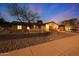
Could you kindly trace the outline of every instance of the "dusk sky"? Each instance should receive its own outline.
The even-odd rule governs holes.
[[[76,4],[72,4],[64,3],[66,4],[62,3],[64,4],[58,3],[60,4],[56,3],[45,3],[37,4],[39,3],[35,4],[37,3],[33,4],[33,3],[30,4],[31,3],[25,5],[28,6],[33,12],[37,12],[41,17],[41,20],[43,20],[43,22],[48,22],[53,21],[57,23],[59,23],[63,20],[69,19],[72,18],[78,18],[79,20],[79,4],[75,3]],[[2,18],[3,16],[6,20],[10,21],[14,21],[17,20],[13,17],[9,15],[8,10],[6,6],[7,5],[9,4],[0,4],[0,14],[2,14]]]

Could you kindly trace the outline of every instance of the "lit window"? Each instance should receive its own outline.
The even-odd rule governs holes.
[[[22,25],[17,25],[17,29],[20,30],[22,29]]]

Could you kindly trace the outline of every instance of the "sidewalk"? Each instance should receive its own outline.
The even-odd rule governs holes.
[[[0,54],[0,55],[4,55],[7,56],[5,55],[12,56],[63,56],[66,55],[64,56],[68,55],[66,56],[74,55],[72,56],[76,55],[79,56],[79,34],[76,36],[68,37],[63,39],[57,40],[56,40],[49,42],[41,44],[40,44],[26,48],[14,51],[3,54]]]

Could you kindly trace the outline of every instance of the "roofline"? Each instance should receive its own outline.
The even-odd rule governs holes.
[[[47,22],[43,24],[54,23],[58,25],[57,23],[52,21],[53,22]]]

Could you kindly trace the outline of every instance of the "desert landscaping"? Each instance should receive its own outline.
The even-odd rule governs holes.
[[[35,35],[35,37],[34,37],[34,33],[33,34],[32,33],[28,37],[27,34],[22,34],[20,35],[21,34],[13,35],[12,36],[10,35],[9,34],[6,36],[6,35],[2,35],[2,36],[0,35],[0,55],[8,55],[4,53],[9,53],[14,51],[18,51],[25,48],[27,49],[27,48],[33,47],[33,46],[38,46],[43,44],[47,44],[47,43],[54,42],[54,41],[61,41],[61,39],[65,40],[65,38],[72,37],[78,35],[78,33],[73,33],[72,32],[70,33],[70,32],[52,32],[52,33],[39,33],[37,36]],[[26,53],[25,55],[28,55],[28,53]],[[61,42],[61,45],[63,42]],[[50,49],[53,48],[51,47]],[[31,37],[31,35],[33,36]],[[40,35],[39,37],[38,35]],[[9,38],[9,36],[11,37]],[[42,53],[42,51],[40,51]],[[59,53],[59,52],[56,52]],[[7,38],[5,39],[5,38]],[[36,33],[37,34],[37,33]],[[4,37],[3,36],[4,36]],[[3,37],[3,38],[2,38]],[[57,44],[58,44],[58,43]],[[53,45],[53,44],[52,44]],[[20,52],[19,52],[20,53]],[[16,53],[15,53],[16,54]],[[18,54],[17,54],[18,55]],[[20,54],[19,54],[20,55]],[[37,55],[38,55],[38,54]]]

